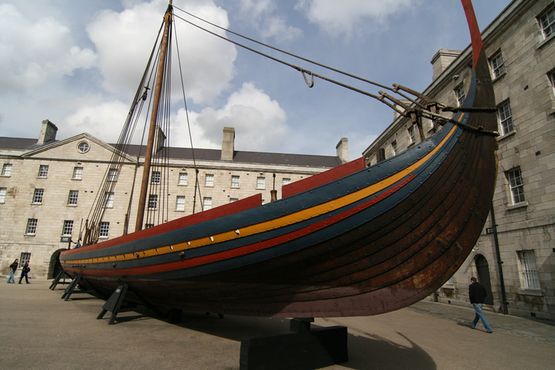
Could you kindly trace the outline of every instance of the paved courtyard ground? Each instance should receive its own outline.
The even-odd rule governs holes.
[[[239,369],[240,338],[285,332],[289,329],[287,320],[227,316],[222,319],[212,316],[186,314],[182,323],[176,325],[135,312],[127,312],[121,315],[123,322],[109,326],[106,320],[96,320],[104,302],[87,294],[74,294],[68,303],[60,299],[64,285],[53,291],[48,289],[50,281],[34,281],[30,285],[10,285],[0,282],[0,369]],[[330,369],[555,369],[555,325],[488,312],[488,316],[495,331],[492,335],[468,326],[474,312],[468,308],[429,302],[421,302],[408,308],[377,316],[328,319],[317,319],[315,324],[323,326],[343,325],[348,327],[349,362],[329,367]]]

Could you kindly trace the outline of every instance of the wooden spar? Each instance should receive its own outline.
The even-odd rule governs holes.
[[[161,93],[165,72],[165,62],[168,48],[169,30],[172,20],[172,1],[170,0],[168,8],[164,17],[164,31],[161,46],[157,70],[154,90],[153,107],[149,127],[142,180],[136,220],[135,231],[138,231],[142,229],[148,186],[152,157],[159,105]]]

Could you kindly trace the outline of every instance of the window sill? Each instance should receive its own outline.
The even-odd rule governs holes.
[[[67,204],[67,207],[77,207],[77,204]]]
[[[0,177],[3,177],[8,178],[12,176],[10,175],[0,175]]]
[[[33,206],[38,206],[43,204],[41,203],[34,202],[30,204]]]
[[[25,234],[24,235],[24,236],[29,237],[33,237],[37,234],[35,233],[27,233]]]
[[[544,39],[537,45],[537,49],[541,49],[546,45],[550,43],[554,38],[555,40],[555,32],[548,37]]]
[[[508,138],[513,136],[516,135],[516,131],[514,130],[506,134],[502,135],[496,138],[498,142],[503,141]]]
[[[82,181],[82,179],[78,178],[73,178],[70,180],[75,181]]]
[[[494,84],[499,81],[502,80],[507,73],[505,70],[503,73],[493,79],[492,82]]]
[[[528,202],[526,201],[524,202],[523,202],[508,206],[507,209],[507,211],[510,211],[523,208],[527,208],[528,206]]]
[[[534,296],[538,297],[542,297],[544,296],[543,292],[539,289],[519,289],[518,294],[521,295]]]
[[[181,186],[187,186],[188,184],[187,183],[179,184],[179,183],[176,185]]]

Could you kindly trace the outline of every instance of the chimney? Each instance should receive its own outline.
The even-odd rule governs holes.
[[[461,51],[457,50],[443,49],[439,49],[437,53],[433,57],[431,61],[432,66],[433,70],[433,75],[432,80],[434,80],[460,55]]]
[[[41,131],[36,144],[41,145],[46,144],[55,140],[57,131],[58,130],[57,126],[47,119],[46,119],[42,121],[42,124]]]
[[[234,146],[235,132],[234,128],[230,127],[223,127],[223,135],[221,155],[221,160],[227,160],[229,161],[233,160],[234,152]]]
[[[336,146],[336,151],[337,155],[342,163],[346,163],[348,160],[348,138],[342,137]]]

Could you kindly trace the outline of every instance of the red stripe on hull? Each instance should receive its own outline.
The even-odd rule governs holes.
[[[160,265],[114,270],[87,269],[83,270],[66,267],[66,271],[80,272],[84,275],[101,276],[144,275],[165,272],[179,269],[195,267],[228,259],[239,257],[273,247],[301,237],[325,228],[365,209],[377,203],[403,188],[407,184],[414,179],[414,175],[408,175],[396,184],[392,186],[376,197],[364,203],[358,205],[340,214],[333,216],[304,228],[295,231],[272,239],[222,252],[181,261],[168,263]]]
[[[125,243],[150,237],[160,234],[189,226],[239,212],[260,206],[262,202],[262,194],[258,194],[202,212],[184,217],[150,228],[136,232],[100,243],[80,248],[62,252],[63,255],[70,255],[80,253],[86,250],[87,251],[102,249]]]
[[[286,198],[319,186],[324,185],[357,172],[365,168],[364,158],[361,157],[350,162],[304,179],[286,185],[282,187],[282,198]]]

